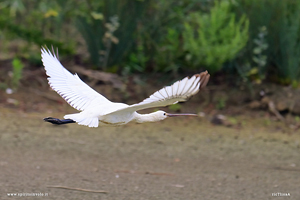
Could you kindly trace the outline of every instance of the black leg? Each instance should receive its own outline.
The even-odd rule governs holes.
[[[48,118],[44,118],[44,121],[50,122],[50,123],[58,125],[72,123],[76,123],[74,120],[70,119],[61,119],[63,120],[51,117],[46,117]]]

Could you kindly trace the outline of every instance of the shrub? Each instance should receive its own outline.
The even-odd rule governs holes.
[[[258,32],[257,37],[250,41],[248,42],[253,42],[254,45],[251,53],[249,53],[249,56],[252,56],[250,60],[249,59],[244,57],[243,61],[243,64],[238,64],[240,65],[235,64],[234,66],[243,82],[249,84],[250,82],[251,81],[257,84],[260,84],[265,78],[267,60],[266,51],[268,48],[268,44],[266,40],[267,32],[267,30],[265,26],[259,28]]]
[[[190,62],[192,67],[197,68],[202,65],[203,65],[212,73],[219,71],[224,63],[229,60],[234,58],[241,49],[246,45],[248,38],[248,31],[249,21],[245,15],[244,15],[237,21],[234,13],[230,11],[232,5],[227,1],[222,1],[220,2],[216,1],[215,6],[211,9],[209,14],[193,12],[188,17],[190,21],[185,23],[185,29],[183,33],[184,45],[184,49],[190,54],[187,54],[186,59]]]
[[[86,43],[90,56],[92,62],[97,69],[106,69],[122,62],[126,56],[128,56],[135,42],[134,38],[137,28],[138,23],[144,11],[148,4],[147,2],[135,0],[124,0],[120,1],[116,0],[105,0],[101,1],[92,1],[92,7],[86,10],[83,15],[77,17],[76,22],[76,27],[83,37]]]
[[[180,71],[188,70],[185,63],[184,56],[182,36],[182,32],[184,28],[183,24],[187,15],[194,10],[208,10],[211,4],[206,0],[183,0],[179,1],[173,0],[152,0],[145,11],[145,15],[142,17],[137,30],[136,42],[127,65],[127,71],[136,72],[136,71],[141,72],[146,70],[155,72],[166,73],[170,73],[175,76]]]
[[[16,58],[14,58],[12,62],[13,70],[12,72],[11,83],[12,88],[16,90],[19,86],[20,79],[22,78],[22,73],[24,66],[20,59]]]
[[[250,36],[249,42],[244,53],[243,60],[252,59],[248,56],[252,55],[252,51],[256,45],[253,41],[257,36],[257,31],[259,28],[264,26],[268,30],[268,34],[266,37],[266,42],[269,47],[264,52],[264,54],[267,58],[265,68],[265,76],[276,78],[275,80],[285,84],[289,84],[297,82],[300,80],[300,28],[300,1],[288,0],[283,1],[281,0],[236,0],[237,4],[235,12],[240,16],[245,13],[249,18],[251,23],[249,28]]]
[[[56,7],[56,3],[60,0],[45,2],[46,1],[30,2],[26,2],[26,4],[24,0],[13,1],[7,0],[3,0],[0,4],[0,24],[1,34],[4,39],[12,41],[17,38],[19,38],[26,42],[19,45],[21,52],[24,54],[21,56],[27,57],[31,52],[28,50],[35,45],[39,48],[45,45],[49,47],[52,45],[59,48],[62,54],[69,54],[73,53],[73,48],[70,47],[70,40],[63,40],[65,35],[60,33],[65,32],[67,25],[62,23],[64,20],[65,10],[62,9],[60,13],[59,13],[50,7]]]
[[[284,81],[289,83],[298,82],[300,79],[300,20],[300,3],[296,1],[294,2],[296,3],[284,4],[282,8],[282,17],[279,21],[279,26],[281,27],[278,33],[279,43],[280,49],[279,47],[277,55],[273,58],[277,66],[278,70],[278,74]]]

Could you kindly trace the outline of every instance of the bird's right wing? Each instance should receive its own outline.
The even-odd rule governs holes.
[[[188,100],[191,96],[195,95],[201,89],[205,87],[208,81],[210,76],[207,71],[195,75],[190,78],[187,77],[181,80],[174,83],[173,85],[165,87],[156,92],[146,99],[139,103],[131,105],[128,107],[120,109],[108,114],[116,113],[121,112],[119,113],[126,112],[131,112],[149,108],[158,107],[162,107],[184,101]]]
[[[53,90],[54,90],[61,96],[73,107],[78,110],[82,111],[89,107],[93,102],[102,103],[106,103],[110,102],[109,100],[94,90],[86,84],[79,78],[77,74],[74,75],[64,68],[59,61],[54,53],[52,54],[48,49],[42,48],[41,51],[42,60],[47,74],[49,76],[48,79],[49,84]]]

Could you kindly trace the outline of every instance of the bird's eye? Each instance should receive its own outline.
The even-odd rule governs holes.
[[[165,115],[166,115],[166,113],[162,114]]]

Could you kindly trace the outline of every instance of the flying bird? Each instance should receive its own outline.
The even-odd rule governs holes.
[[[73,107],[81,112],[73,114],[68,114],[64,116],[64,119],[59,119],[51,117],[48,117],[43,120],[54,124],[58,124],[76,123],[90,127],[107,126],[116,126],[126,124],[131,121],[139,123],[160,121],[172,116],[198,116],[194,114],[171,114],[160,110],[149,114],[139,114],[137,111],[149,108],[162,107],[180,102],[186,101],[200,90],[206,86],[210,76],[207,71],[192,76],[191,78],[187,77],[174,83],[173,85],[165,87],[154,93],[149,97],[139,103],[131,105],[120,103],[112,102],[105,97],[94,90],[80,79],[77,74],[72,74],[64,68],[58,59],[58,53],[51,53],[49,49],[42,48],[41,51],[42,61],[48,76],[48,81],[51,88],[55,91]]]

